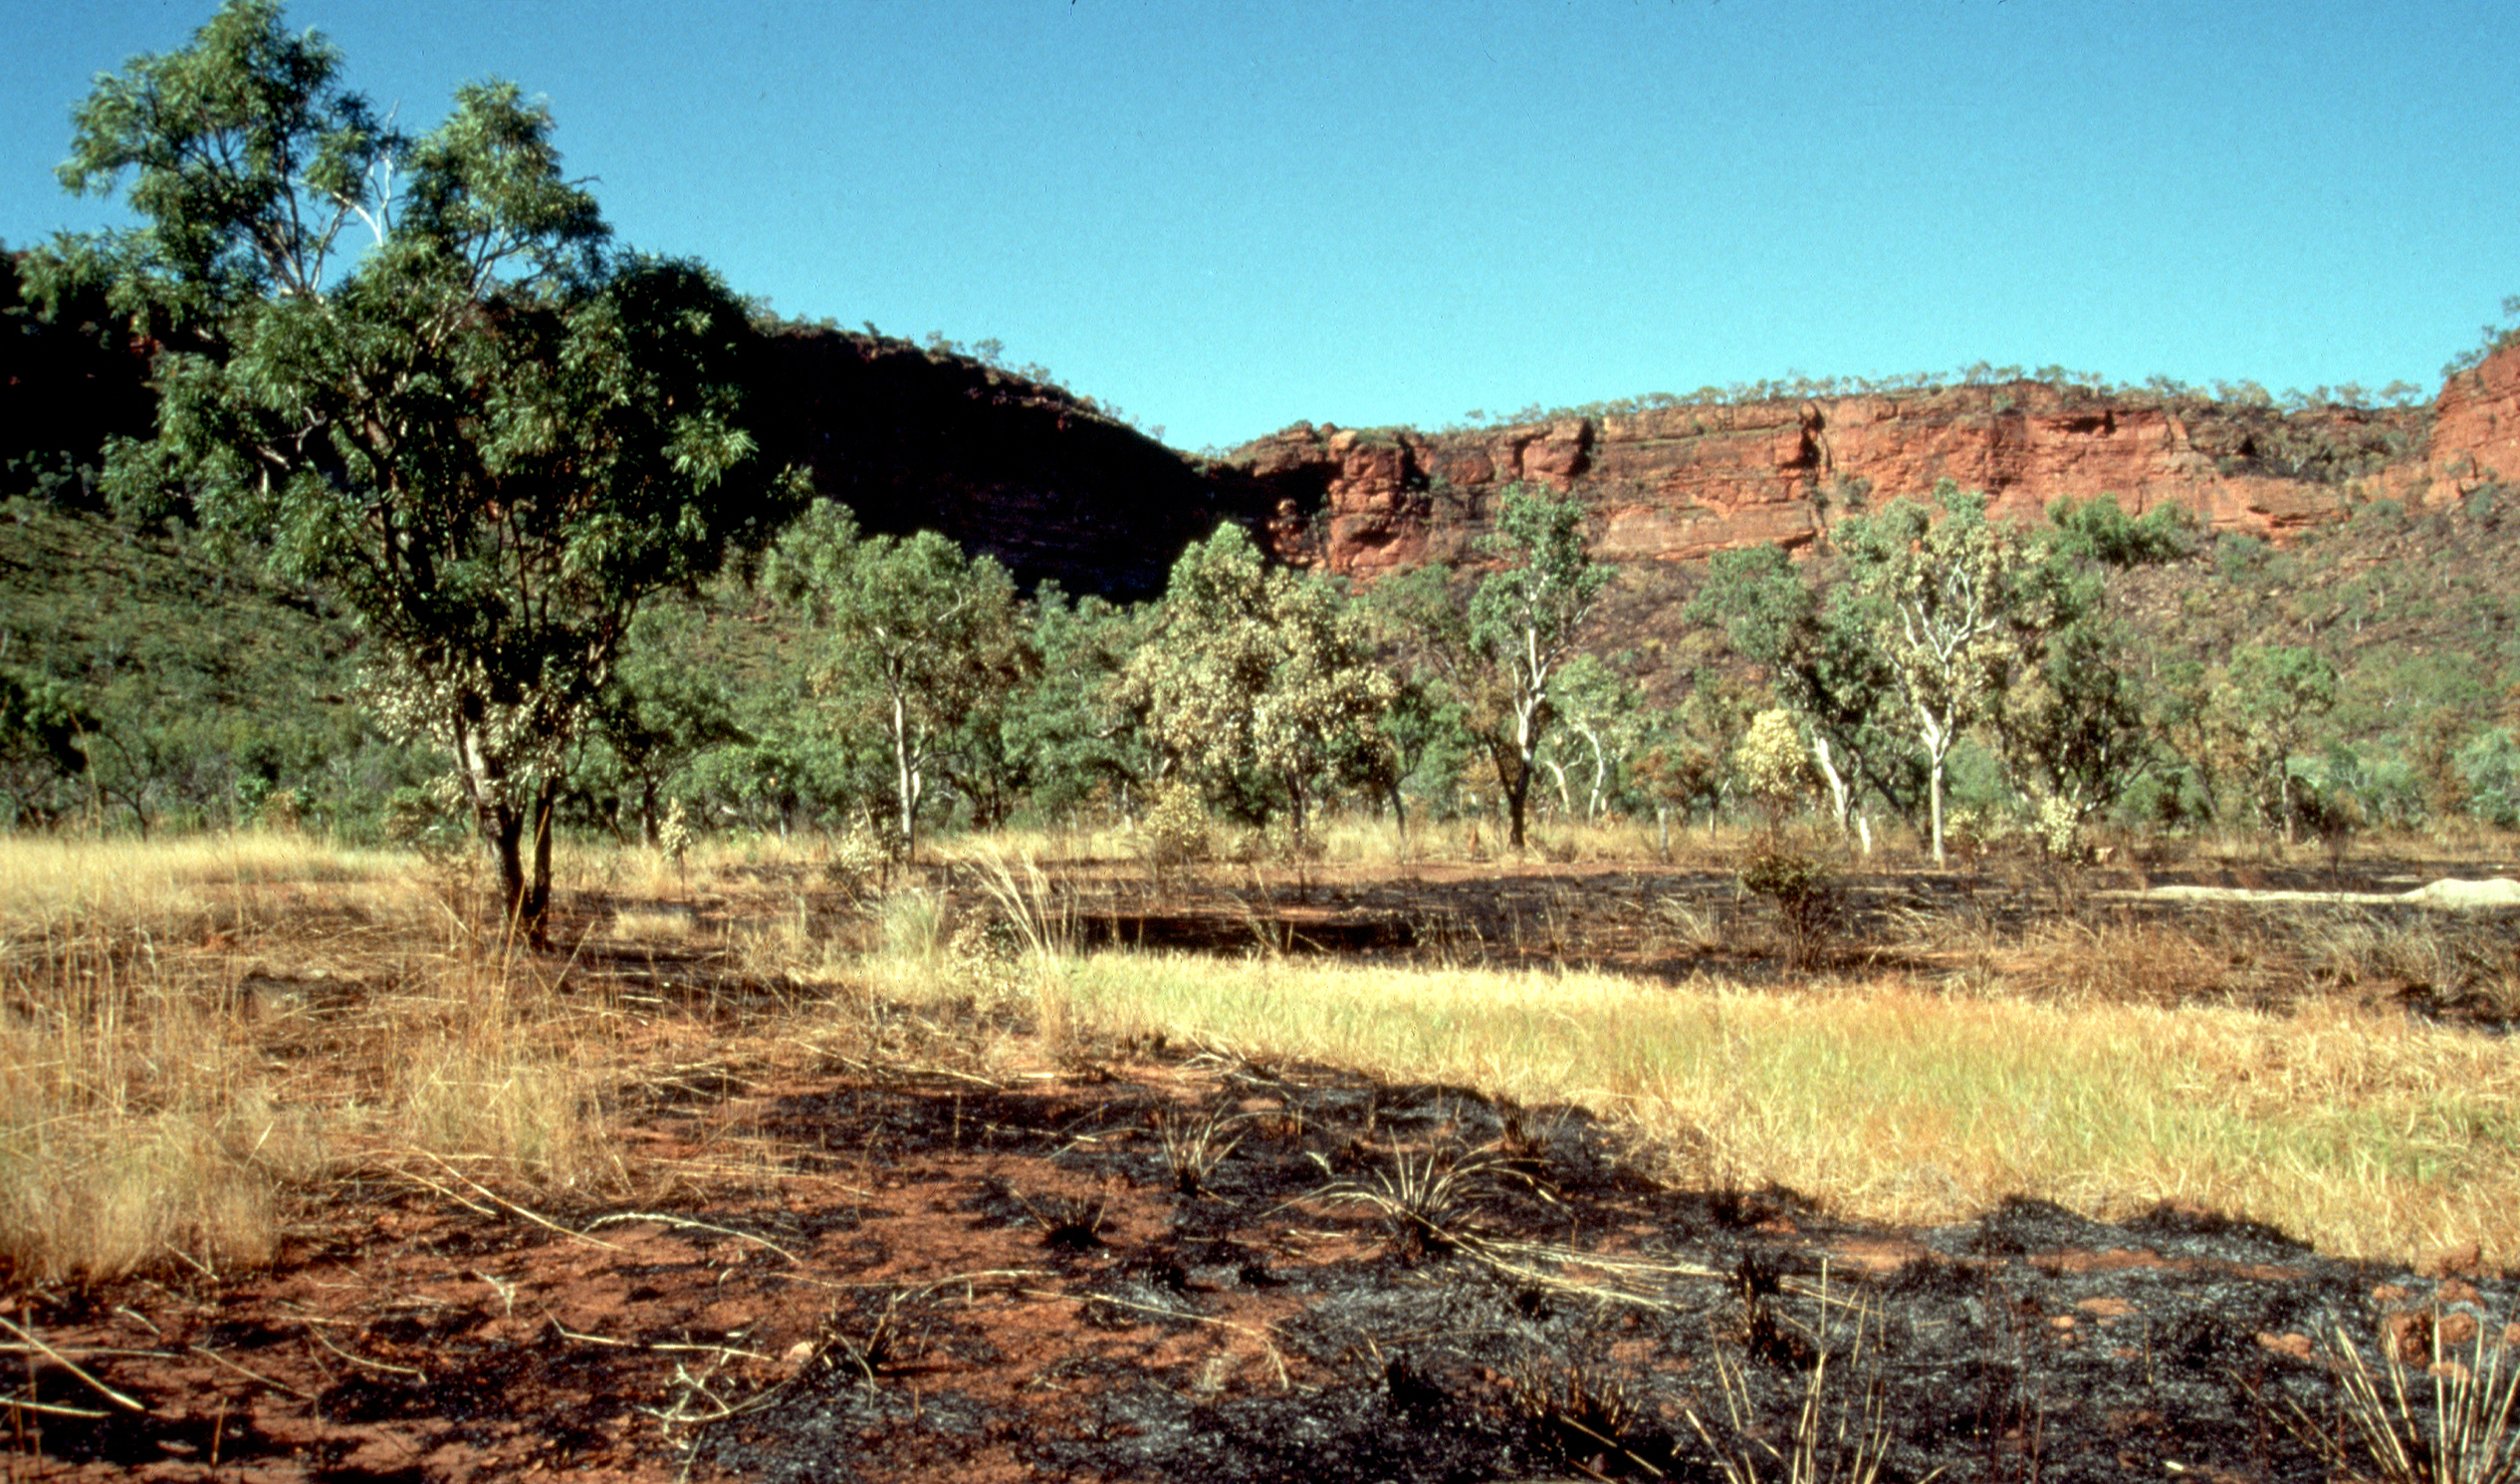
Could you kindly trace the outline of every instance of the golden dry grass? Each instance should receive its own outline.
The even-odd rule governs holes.
[[[1786,1184],[1851,1217],[1918,1222],[1956,1221],[2016,1193],[2115,1218],[2176,1200],[2270,1223],[2333,1252],[2378,1259],[2473,1239],[2502,1262],[2520,1255],[2520,1046],[2328,999],[2283,1016],[2235,1008],[1941,994],[1896,979],[1816,983],[1790,994],[1706,980],[1675,987],[1603,975],[1378,970],[1260,960],[1232,963],[1105,953],[1072,960],[1069,1014],[1106,1033],[1162,1035],[1255,1056],[1315,1059],[1391,1077],[1461,1083],[1525,1103],[1574,1102],[1629,1123],[1682,1180]]]
[[[602,1008],[563,1001],[534,962],[479,934],[475,887],[412,859],[336,851],[291,836],[242,835],[166,842],[0,839],[0,1267],[37,1280],[107,1277],[174,1259],[212,1268],[263,1261],[277,1246],[289,1201],[349,1168],[421,1167],[537,1186],[595,1179],[607,1162],[590,1111],[594,1069],[580,1053]]]

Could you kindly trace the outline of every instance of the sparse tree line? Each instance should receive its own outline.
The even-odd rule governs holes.
[[[1861,849],[1897,820],[1943,860],[1953,838],[2003,819],[2066,854],[2095,821],[2250,824],[2286,835],[2458,815],[2520,825],[2520,747],[2506,718],[2434,704],[2412,748],[2355,750],[2335,719],[2351,688],[2323,648],[2138,620],[2126,597],[2135,573],[2201,560],[2197,538],[2167,511],[2133,520],[2107,497],[2027,530],[1989,518],[1983,497],[1951,487],[1844,515],[1807,559],[1766,548],[1718,556],[1687,614],[1723,643],[1683,672],[1637,653],[1602,616],[1619,576],[1589,556],[1580,501],[1518,486],[1494,494],[1477,570],[1422,567],[1363,592],[1272,564],[1233,525],[1183,553],[1160,600],[1132,607],[1016,584],[1002,567],[933,535],[877,536],[759,455],[745,422],[751,312],[704,267],[620,249],[549,144],[551,120],[508,84],[466,87],[439,129],[408,137],[337,82],[339,59],[317,36],[289,34],[270,0],[231,0],[185,50],[130,63],[80,110],[68,184],[124,191],[144,227],[57,243],[30,259],[39,297],[99,296],[159,345],[154,430],[115,442],[99,481],[133,519],[189,512],[176,540],[232,562],[254,555],[356,673],[304,674],[304,711],[256,723],[201,660],[190,730],[115,691],[131,655],[0,653],[0,793],[17,824],[278,817],[329,803],[336,826],[410,833],[449,813],[489,845],[511,912],[532,927],[547,910],[553,832],[571,823],[668,842],[694,830],[863,830],[906,855],[931,831],[1062,818],[1231,820],[1299,845],[1332,809],[1493,821],[1500,845],[1526,848],[1535,822],[1633,817],[1685,824],[1778,801],[1777,739],[1791,733],[1823,819]],[[2210,555],[2224,568],[2271,560],[2223,542]]]
[[[2288,838],[2456,817],[2520,826],[2520,744],[2505,721],[2430,716],[2408,746],[2350,747],[2335,715],[2348,687],[2316,646],[2247,642],[2170,653],[2131,615],[2120,590],[2134,572],[2201,561],[2196,536],[2169,511],[2134,520],[2106,497],[2025,529],[1988,518],[1982,498],[1949,486],[1841,520],[1815,555],[1752,548],[1717,557],[1688,612],[1713,659],[1684,680],[1641,663],[1600,616],[1614,573],[1586,554],[1580,502],[1518,487],[1500,493],[1482,571],[1419,567],[1359,595],[1324,577],[1273,566],[1232,525],[1184,553],[1161,600],[1129,607],[1045,588],[1024,595],[1001,566],[939,539],[863,534],[843,507],[815,501],[739,564],[641,606],[535,786],[556,822],[660,843],[677,831],[857,832],[905,854],[930,833],[1027,821],[1108,824],[1143,818],[1161,803],[1291,846],[1334,810],[1375,812],[1405,823],[1489,819],[1502,848],[1565,822],[1631,819],[1686,827],[1773,809],[1783,776],[1799,776],[1815,819],[1859,851],[1897,824],[1934,855],[1999,830],[2071,855],[2094,826],[2258,828]],[[4,683],[8,778],[20,821],[183,819],[186,811],[83,793],[114,770],[108,725],[63,681],[14,671]],[[404,833],[470,810],[469,786],[421,753],[388,754],[410,781],[363,821],[338,792],[332,824]],[[244,775],[228,817],[291,812],[284,768]],[[1780,774],[1772,756],[1779,727],[1793,738],[1802,769]]]

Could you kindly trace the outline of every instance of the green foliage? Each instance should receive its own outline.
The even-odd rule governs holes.
[[[28,495],[55,509],[103,513],[107,507],[101,474],[105,446],[111,437],[145,434],[150,424],[153,404],[143,381],[145,368],[98,285],[67,285],[49,298],[26,278],[34,262],[27,254],[8,254],[0,266],[0,497]]]
[[[1491,761],[1508,814],[1510,843],[1518,850],[1525,844],[1529,790],[1549,731],[1560,720],[1561,668],[1572,655],[1615,572],[1592,561],[1586,548],[1582,505],[1516,484],[1498,492],[1493,529],[1482,548],[1500,565],[1469,589],[1442,566],[1429,566],[1383,585],[1376,595],[1376,609],[1420,672],[1430,679]]]
[[[231,541],[183,529],[136,530],[124,522],[20,500],[0,520],[0,672],[17,696],[0,731],[0,812],[27,824],[85,823],[115,828],[223,827],[251,820],[269,796],[303,791],[310,801],[305,823],[356,838],[373,838],[381,796],[418,776],[419,758],[375,733],[347,698],[355,680],[355,624],[319,595],[239,565]]]
[[[1145,717],[1146,734],[1156,748],[1218,800],[1239,799],[1261,818],[1283,804],[1298,842],[1308,829],[1312,804],[1328,787],[1370,780],[1390,763],[1375,730],[1397,687],[1374,660],[1364,618],[1324,579],[1266,567],[1243,531],[1228,525],[1179,559],[1143,645],[1126,662],[1120,695]]]
[[[1152,607],[1121,608],[1091,594],[1070,599],[1053,583],[1044,582],[1030,603],[1028,620],[1031,646],[1039,659],[1034,677],[1010,700],[1005,724],[1011,747],[1023,761],[1027,798],[1033,809],[1056,817],[1151,777],[1155,762],[1133,716],[1117,695],[1122,669],[1144,639]]]
[[[2464,788],[2469,813],[2480,821],[2504,829],[2520,828],[2520,745],[2509,728],[2493,727],[2476,734],[2457,750],[2455,757],[2457,775]]]
[[[1554,778],[1563,813],[1589,821],[1599,819],[1620,793],[1621,780],[1629,762],[1645,744],[1653,722],[1638,684],[1598,655],[1580,651],[1568,657],[1553,680],[1550,706],[1554,721],[1537,754],[1538,764]],[[1633,663],[1633,656],[1622,656],[1623,663]]]
[[[2182,506],[2164,503],[2137,520],[2126,515],[2114,494],[2104,493],[2085,503],[2060,498],[2048,508],[2053,548],[2071,558],[2119,569],[2183,560],[2192,554],[2198,541],[2196,516]]]
[[[1738,879],[1743,890],[1771,901],[1776,907],[1785,931],[1788,964],[1798,970],[1814,966],[1822,953],[1836,905],[1837,885],[1835,874],[1823,861],[1773,845],[1755,857],[1742,869]]]
[[[511,915],[538,928],[549,894],[549,830],[566,760],[647,595],[706,577],[730,544],[762,541],[787,515],[781,481],[759,461],[742,423],[745,356],[754,333],[745,307],[703,268],[603,251],[606,231],[590,195],[561,176],[550,117],[508,83],[465,86],[445,124],[420,138],[402,136],[339,82],[340,56],[318,36],[288,34],[273,0],[230,0],[184,51],[133,60],[79,108],[66,185],[97,194],[122,187],[145,227],[56,244],[43,275],[52,286],[103,282],[113,307],[175,338],[159,362],[156,435],[115,445],[107,485],[128,503],[180,492],[213,524],[269,536],[275,571],[343,594],[376,645],[371,695],[391,728],[445,747],[499,863]],[[353,225],[368,238],[361,256],[340,250]],[[530,830],[538,858],[529,882],[520,850]]]
[[[1876,636],[1889,618],[1878,598],[1851,581],[1843,559],[1820,558],[1798,567],[1780,547],[1760,547],[1717,554],[1711,565],[1710,581],[1688,610],[1692,618],[1721,624],[1734,651],[1765,669],[1776,699],[1800,719],[1831,794],[1832,814],[1843,831],[1860,794],[1873,793],[1911,820],[1925,816],[1928,762],[1899,706],[1892,667]]]
[[[1985,518],[1985,497],[1945,481],[1935,491],[1940,517],[1918,502],[1901,499],[1876,515],[1842,522],[1836,541],[1847,552],[1854,589],[1884,611],[1872,631],[1872,642],[1912,721],[1928,767],[1932,849],[1938,865],[1945,859],[1944,802],[1946,769],[1951,750],[1988,704],[2011,652],[2009,630],[2025,621],[2022,606],[2036,601],[2035,589],[2018,580],[2022,558],[2018,534]]]
[[[2442,373],[2445,380],[2473,370],[2489,356],[2520,341],[2520,296],[2509,296],[2501,302],[2501,321],[2480,327],[2478,345],[2458,355],[2443,367]]]
[[[2228,774],[2243,783],[2264,822],[2281,829],[2289,842],[2302,816],[2294,758],[2304,749],[2311,725],[2334,708],[2339,681],[2334,663],[2316,649],[2294,645],[2250,645],[2235,652],[2207,701],[2207,724]]]
[[[649,604],[634,618],[611,684],[596,699],[584,739],[571,762],[572,793],[589,804],[597,820],[621,834],[633,828],[649,845],[662,845],[666,820],[684,808],[685,782],[704,754],[754,740],[739,719],[740,699],[720,658],[715,630],[726,622],[723,613],[699,600]]]
[[[916,850],[918,821],[933,778],[961,751],[967,779],[1007,768],[1000,722],[1009,698],[1030,669],[1012,579],[993,558],[969,556],[934,531],[901,538],[859,535],[852,515],[829,501],[816,501],[779,541],[766,572],[766,587],[803,614],[817,638],[810,679],[831,726],[881,735],[889,754],[895,848],[907,856]]]

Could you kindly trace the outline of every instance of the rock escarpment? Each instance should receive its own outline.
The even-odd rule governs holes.
[[[1279,553],[1362,581],[1428,560],[1456,561],[1472,553],[1494,491],[1518,480],[1573,492],[1593,509],[1596,554],[1614,562],[1685,561],[1740,545],[1809,543],[1837,517],[1949,479],[1988,493],[1999,514],[2034,519],[2055,500],[2113,494],[2133,514],[2171,503],[2190,509],[2207,529],[2283,538],[2385,497],[2416,505],[2457,497],[2506,471],[2520,479],[2520,350],[2507,350],[2450,378],[2431,407],[2279,409],[2185,397],[2137,397],[2035,381],[1946,386],[1915,391],[1700,404],[1439,434],[1297,425],[1236,450],[1214,474],[1234,506],[1266,509]]]

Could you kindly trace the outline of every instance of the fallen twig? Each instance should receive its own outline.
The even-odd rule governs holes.
[[[650,1221],[678,1228],[704,1231],[753,1243],[775,1253],[793,1263],[800,1263],[803,1260],[796,1254],[766,1239],[746,1232],[669,1214],[645,1212],[623,1212],[605,1215],[587,1223],[587,1230],[609,1225],[638,1221]]]
[[[1290,1389],[1290,1379],[1280,1352],[1265,1331],[1235,1322],[1123,1299],[1114,1295],[1093,1292],[1080,1296],[1086,1302],[1095,1302],[1154,1315],[1167,1320],[1213,1326],[1248,1335],[1259,1343],[1276,1372],[1281,1390]],[[1021,1289],[1022,1296],[1055,1300],[1071,1297],[1067,1295]]]
[[[16,1410],[37,1412],[46,1414],[93,1419],[100,1419],[112,1416],[110,1412],[37,1401],[20,1397],[0,1397],[0,1405]]]
[[[96,1392],[125,1410],[145,1414],[149,1409],[141,1403],[110,1386],[39,1338],[4,1315],[0,1315],[0,1324],[37,1352],[55,1361]]]
[[[272,1377],[266,1376],[228,1359],[211,1349],[195,1345],[188,1348],[189,1353],[201,1357],[259,1383],[271,1386],[304,1400],[315,1400],[313,1394]]]
[[[503,1197],[457,1170],[442,1157],[428,1150],[415,1151],[435,1163],[451,1177],[467,1186],[483,1198],[513,1214],[561,1235],[611,1251],[619,1251],[618,1246],[563,1225]],[[422,1177],[402,1171],[409,1177],[444,1191],[440,1187]]]
[[[371,1360],[354,1355],[337,1346],[314,1327],[309,1327],[308,1334],[326,1349],[342,1359],[359,1366],[383,1372],[411,1377],[425,1384],[428,1378],[425,1372],[415,1368]]]

